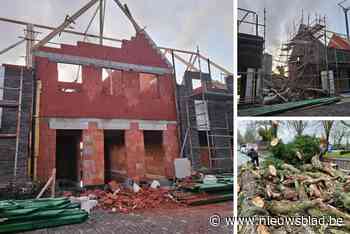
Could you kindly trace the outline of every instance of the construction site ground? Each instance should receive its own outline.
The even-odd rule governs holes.
[[[147,210],[143,212],[126,214],[117,213],[113,213],[101,209],[97,209],[92,211],[88,220],[82,224],[62,226],[56,228],[44,229],[28,232],[21,232],[27,234],[76,234],[80,233],[91,234],[104,234],[123,233],[127,234],[140,233],[149,233],[162,234],[175,233],[179,234],[186,233],[212,233],[229,234],[233,232],[233,227],[222,225],[219,227],[211,227],[207,219],[214,214],[218,214],[222,217],[233,216],[233,202],[223,202],[225,203],[220,203],[201,206],[179,208],[170,210],[166,209]]]
[[[342,97],[341,101],[327,105],[317,106],[308,107],[296,109],[277,114],[279,116],[350,116],[350,97]]]

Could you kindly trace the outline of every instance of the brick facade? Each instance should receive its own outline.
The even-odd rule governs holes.
[[[138,180],[144,177],[145,175],[145,151],[144,146],[143,131],[138,129],[139,128],[138,124],[131,124],[131,128],[125,132],[126,147],[127,155],[127,174],[132,178],[136,180]]]
[[[58,81],[58,64],[50,59],[37,56],[35,60],[37,77],[42,83],[42,90],[40,100],[40,147],[37,167],[38,180],[46,180],[55,166],[56,155],[55,138],[56,129],[51,129],[48,122],[53,119],[66,118],[69,125],[70,120],[92,119],[88,126],[80,124],[78,129],[82,130],[83,152],[83,161],[78,163],[83,169],[83,180],[85,185],[96,185],[108,182],[105,177],[106,165],[108,165],[108,170],[126,172],[125,176],[138,180],[143,179],[147,176],[146,159],[143,130],[139,123],[143,121],[152,121],[156,123],[164,121],[174,123],[167,125],[163,133],[164,141],[163,150],[159,152],[159,156],[162,160],[157,171],[160,176],[173,176],[173,159],[178,157],[177,120],[175,90],[172,74],[168,73],[161,75],[146,74],[130,70],[114,71],[104,80],[102,80],[102,68],[89,65],[82,66],[82,83]],[[171,69],[165,60],[152,46],[142,32],[138,34],[129,41],[123,41],[121,48],[116,48],[80,42],[76,46],[68,45],[63,45],[59,48],[40,47],[40,51],[54,53],[58,55],[75,56],[93,59],[161,68],[166,69]],[[105,163],[105,141],[104,130],[117,130],[124,130],[125,145],[107,147],[110,159]],[[108,121],[119,121],[126,120],[131,122],[129,127],[109,128]],[[107,122],[106,128],[93,120],[93,119]],[[68,89],[75,91],[68,93],[61,90]],[[75,129],[71,125],[68,129]]]
[[[104,184],[104,137],[103,130],[97,128],[97,124],[92,122],[89,125],[88,129],[83,130],[83,154],[82,158],[83,158],[82,164],[83,178],[84,184],[91,185],[100,184]]]

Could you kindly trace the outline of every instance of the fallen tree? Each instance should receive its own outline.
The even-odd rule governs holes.
[[[257,225],[247,224],[239,225],[239,233],[245,234],[292,233],[307,233],[311,234],[328,233],[350,233],[350,183],[349,176],[334,168],[331,164],[319,161],[319,155],[315,155],[311,160],[311,164],[306,164],[302,166],[298,167],[284,163],[274,163],[273,160],[267,160],[261,169],[255,170],[252,164],[248,163],[240,167],[239,180],[240,193],[239,191],[238,209],[240,217],[301,217],[299,216],[319,218],[323,217],[328,218],[340,219],[344,222],[342,226],[312,225],[302,225],[298,226],[288,225],[280,225],[270,226],[264,223]]]

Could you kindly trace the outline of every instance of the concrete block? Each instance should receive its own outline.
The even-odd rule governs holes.
[[[189,160],[187,159],[181,158],[183,159],[175,159],[174,162],[175,170],[175,174],[176,178],[181,179],[188,177],[191,175],[191,164]]]

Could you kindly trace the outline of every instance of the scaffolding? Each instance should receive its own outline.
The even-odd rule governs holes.
[[[219,116],[215,116],[214,105],[216,107],[219,101],[223,105],[228,105],[232,110],[233,104],[233,89],[231,93],[226,81],[226,92],[218,92],[210,88],[213,86],[210,60],[206,60],[208,67],[208,73],[203,73],[202,68],[202,61],[198,58],[198,70],[187,69],[186,72],[195,72],[189,76],[185,75],[182,85],[187,92],[181,92],[178,98],[180,105],[179,115],[184,119],[180,120],[182,132],[182,136],[181,157],[187,157],[191,159],[194,169],[199,169],[204,166],[200,162],[199,157],[203,151],[207,151],[208,161],[208,170],[223,171],[228,170],[227,165],[232,165],[233,149],[233,127],[230,127],[230,119],[233,120],[233,113],[231,117],[225,111],[226,107],[219,111],[224,113],[224,119]],[[198,144],[199,132],[204,132],[206,140],[204,145]],[[192,81],[192,79],[199,79],[201,86],[193,91]],[[229,164],[224,162],[230,161]],[[199,48],[197,52],[199,56]]]
[[[284,69],[288,77],[288,86],[292,89],[317,88],[321,88],[321,71],[328,71],[327,40],[328,42],[327,34],[326,17],[317,16],[312,22],[308,16],[307,22],[304,22],[304,17],[302,16],[298,27],[295,31],[291,33],[287,42],[282,44],[281,52],[279,62]]]
[[[16,132],[14,133],[0,133],[0,139],[10,139],[15,141],[14,167],[13,170],[13,178],[16,179],[17,175],[17,167],[20,149],[21,125],[22,117],[21,119],[22,110],[23,102],[22,104],[23,94],[23,71],[23,67],[21,67],[20,77],[19,82],[19,86],[17,87],[7,87],[5,86],[5,82],[2,82],[4,84],[0,86],[0,90],[1,90],[3,94],[6,94],[5,91],[16,92],[18,92],[18,96],[16,100],[8,100],[1,98],[0,101],[0,108],[2,115],[0,115],[0,119],[5,114],[4,109],[5,108],[17,109],[16,120]],[[17,77],[6,76],[7,79],[15,78]],[[3,78],[3,81],[6,81],[5,80],[5,73]],[[8,96],[8,95],[2,95],[5,97],[4,98]],[[0,132],[1,130],[1,124],[0,126]],[[7,184],[10,181],[6,181]]]
[[[288,41],[282,44],[280,57],[278,62],[283,66],[288,77],[288,86],[293,89],[301,89],[309,88],[324,89],[326,85],[329,89],[329,84],[325,85],[322,79],[323,72],[328,81],[331,71],[334,77],[335,94],[350,91],[350,80],[348,72],[350,61],[350,50],[331,46],[331,42],[335,42],[335,36],[350,45],[346,35],[330,31],[327,27],[326,17],[316,15],[312,21],[309,15],[306,23],[303,15],[298,23],[299,28],[294,30],[289,37]]]
[[[238,59],[238,92],[240,96],[239,103],[242,104],[253,104],[259,101],[257,99],[258,93],[263,87],[263,83],[258,83],[258,78],[264,75],[262,70],[263,66],[264,58],[266,34],[266,9],[264,9],[262,19],[257,12],[248,9],[238,8]]]

